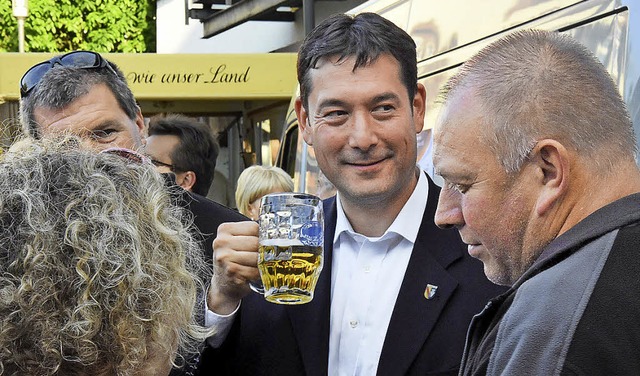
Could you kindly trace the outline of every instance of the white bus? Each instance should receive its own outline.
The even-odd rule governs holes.
[[[440,88],[463,62],[485,46],[508,33],[521,29],[535,28],[555,31],[570,34],[593,51],[605,66],[617,84],[630,112],[636,133],[640,137],[640,0],[449,0],[371,0],[354,9],[349,13],[375,12],[387,18],[409,33],[416,42],[418,59],[418,80],[425,85],[427,92],[427,109],[425,121],[425,128],[418,138],[418,164],[431,174],[431,130],[439,110],[436,101]],[[297,191],[325,196],[323,179],[318,168],[312,148],[307,146],[298,134],[298,127],[292,105],[290,106],[281,142],[277,164],[293,176]]]

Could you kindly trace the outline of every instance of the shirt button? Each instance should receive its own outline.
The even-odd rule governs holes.
[[[358,321],[356,320],[351,320],[349,323],[352,328],[356,328],[358,325]]]
[[[369,273],[371,271],[371,267],[368,265],[367,264],[364,268],[364,272],[367,273]]]

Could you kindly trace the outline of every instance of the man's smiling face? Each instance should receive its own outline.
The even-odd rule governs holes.
[[[422,130],[424,110],[424,91],[419,91],[412,102],[409,98],[408,91],[401,78],[399,63],[391,55],[383,54],[370,64],[353,69],[355,61],[353,57],[337,62],[337,58],[320,60],[316,69],[310,70],[311,88],[308,99],[308,108],[301,110],[301,126],[305,140],[313,146],[319,166],[328,179],[335,185],[344,200],[374,205],[404,197],[408,198],[415,184],[416,146],[416,134]]]

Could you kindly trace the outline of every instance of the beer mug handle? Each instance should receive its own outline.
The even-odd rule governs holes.
[[[264,286],[261,280],[261,275],[259,279],[257,280],[259,281],[250,281],[249,284],[251,290],[262,295],[264,295],[265,289],[264,291]],[[254,222],[259,223],[259,219]]]

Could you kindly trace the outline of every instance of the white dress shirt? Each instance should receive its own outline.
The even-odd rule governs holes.
[[[336,200],[337,210],[336,230],[334,235],[333,248],[329,357],[328,374],[344,376],[351,375],[375,375],[390,319],[422,220],[428,197],[428,182],[424,173],[420,173],[416,188],[394,221],[384,234],[378,238],[368,238],[354,232],[342,208],[339,193]],[[213,337],[214,347],[221,345],[229,332],[235,316],[238,312],[239,306],[232,314],[223,316],[207,310],[205,320],[205,326],[217,326],[217,332]]]
[[[333,247],[329,356],[328,375],[350,376],[357,375],[375,375],[387,330],[395,304],[422,220],[428,196],[428,183],[424,174],[420,172],[418,183],[414,191],[394,221],[380,238],[369,238],[354,232],[342,208],[339,193],[337,197],[337,219]]]

